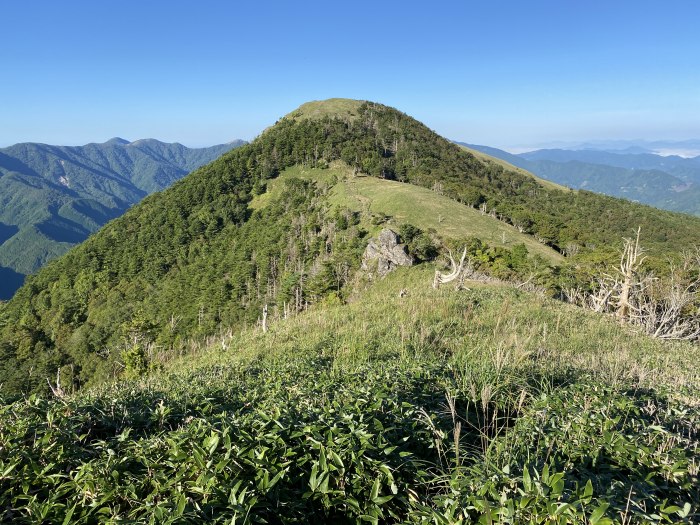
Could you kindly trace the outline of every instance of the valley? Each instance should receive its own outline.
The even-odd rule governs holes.
[[[0,270],[6,278],[0,279],[0,300],[9,299],[22,283],[25,276],[35,272],[50,260],[61,255],[150,193],[162,190],[191,171],[239,145],[242,141],[207,148],[193,149],[177,144],[167,144],[151,139],[130,142],[118,137],[104,143],[73,147],[54,146],[32,143],[17,144],[0,150]]]

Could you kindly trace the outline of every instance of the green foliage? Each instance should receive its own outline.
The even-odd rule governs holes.
[[[137,312],[130,322],[122,325],[122,332],[123,346],[120,355],[124,369],[123,374],[126,378],[135,379],[143,376],[148,372],[149,368],[150,360],[147,353],[147,348],[152,348],[154,334],[156,327],[152,322],[144,316],[142,312]]]
[[[674,522],[682,515],[681,508],[698,503],[693,491],[698,482],[697,474],[691,466],[693,453],[684,446],[666,446],[670,437],[682,435],[688,428],[698,428],[700,413],[695,409],[684,407],[657,396],[652,392],[621,392],[599,384],[577,384],[540,398],[532,406],[527,417],[519,419],[513,430],[520,437],[509,441],[507,449],[500,451],[502,463],[514,467],[524,458],[540,458],[532,467],[538,471],[555,468],[565,473],[566,477],[581,480],[590,480],[592,491],[609,504],[607,512],[611,515],[627,515],[629,521]],[[686,444],[693,447],[694,438]]]
[[[176,521],[230,522],[232,518],[252,521],[312,522],[371,516],[381,520],[399,516],[406,504],[407,490],[420,465],[410,459],[416,450],[429,450],[429,438],[414,417],[418,408],[407,401],[423,389],[418,383],[429,371],[373,368],[359,370],[342,379],[329,372],[328,363],[319,358],[255,368],[237,367],[203,371],[186,378],[174,378],[167,390],[112,389],[89,401],[70,402],[67,410],[34,398],[3,411],[5,426],[2,435],[0,501],[16,523],[30,522],[40,516],[44,521],[61,522],[71,513],[72,522],[126,519],[138,521],[163,520],[167,515]],[[91,449],[93,460],[82,465],[82,458]],[[36,431],[35,446],[26,439]]]
[[[398,111],[366,102],[352,109],[354,116],[286,117],[252,143],[231,152],[173,185],[168,191],[148,197],[79,246],[32,277],[10,302],[0,308],[1,389],[9,393],[40,391],[59,366],[74,365],[76,386],[95,384],[115,375],[115,363],[120,356],[120,327],[139,311],[146,312],[156,325],[153,339],[158,352],[174,355],[188,339],[214,333],[219,327],[255,325],[265,304],[276,317],[286,310],[300,310],[333,292],[342,298],[367,241],[354,212],[330,207],[325,185],[302,181],[291,182],[259,209],[248,208],[252,197],[288,166],[320,167],[342,158],[357,170],[434,189],[451,198],[463,201],[476,190],[483,196],[489,211],[513,223],[516,212],[525,229],[558,248],[577,243],[582,258],[617,245],[620,237],[641,224],[649,246],[668,251],[698,239],[699,221],[584,192],[562,192],[544,187],[531,177],[483,162]],[[525,258],[521,248],[491,246],[477,254],[496,276],[526,275],[532,269],[543,282],[556,282],[554,271],[535,258]],[[426,260],[434,255],[428,233],[413,239],[413,251]]]
[[[436,346],[410,356],[387,353],[382,342],[369,361],[342,365],[322,346],[300,354],[259,357],[249,364],[220,364],[168,376],[149,384],[122,383],[65,400],[48,401],[35,396],[0,408],[0,519],[17,523],[105,523],[121,520],[136,522],[281,523],[358,522],[457,523],[496,522],[509,523],[670,523],[693,519],[698,503],[696,465],[700,411],[656,394],[603,385],[582,376],[574,385],[551,390],[537,386],[543,379],[522,365],[482,384],[493,389],[491,400],[478,398],[459,365],[434,353]],[[532,402],[517,395],[525,387]],[[481,366],[478,360],[467,360],[468,366]],[[563,379],[556,372],[549,380]]]
[[[429,261],[435,259],[440,251],[436,241],[429,234],[414,226],[408,223],[402,223],[399,228],[399,234],[403,243],[407,245],[409,253],[418,261]]]
[[[108,523],[120,520],[141,523],[319,522],[496,523],[691,523],[698,518],[697,470],[700,412],[682,399],[697,399],[697,346],[665,345],[628,332],[596,315],[508,288],[475,286],[469,291],[430,288],[432,268],[419,266],[395,272],[346,305],[333,294],[305,313],[272,323],[267,333],[254,329],[219,339],[205,352],[187,355],[143,379],[102,386],[58,400],[33,396],[0,406],[0,521],[15,523]],[[136,310],[121,332],[121,337],[150,331],[148,316]]]
[[[124,376],[130,379],[134,379],[145,375],[148,369],[148,362],[145,347],[140,343],[136,343],[122,350],[120,357],[123,361],[124,367]]]

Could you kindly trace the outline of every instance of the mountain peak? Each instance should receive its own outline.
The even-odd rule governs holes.
[[[131,142],[127,140],[120,137],[114,137],[105,142],[105,144],[115,145],[122,144],[120,145],[125,145],[130,143]]]
[[[143,145],[145,145],[168,144],[155,139],[151,138],[146,138],[142,139],[139,139],[135,141],[128,143],[128,145],[136,146]],[[179,145],[179,143],[170,143],[173,145]]]
[[[285,118],[300,119],[320,119],[329,116],[335,116],[339,117],[346,116],[354,119],[358,114],[358,110],[365,101],[343,98],[331,98],[325,100],[308,102],[302,105],[294,111],[288,114]]]

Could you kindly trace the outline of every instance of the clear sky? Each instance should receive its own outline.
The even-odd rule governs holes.
[[[393,106],[415,117],[448,138],[508,148],[553,142],[595,139],[700,139],[700,1],[556,0],[423,1],[275,2],[196,1],[8,0],[0,3],[0,147],[27,141],[69,145],[100,142],[117,135],[132,140],[149,137],[199,146],[250,138],[305,101],[337,97],[367,99]]]

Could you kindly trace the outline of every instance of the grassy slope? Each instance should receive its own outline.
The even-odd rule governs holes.
[[[271,182],[267,193],[255,198],[251,205],[254,209],[260,207],[279,192],[284,179],[296,177],[316,180],[322,183],[333,185],[330,200],[332,204],[349,208],[354,211],[377,214],[384,213],[397,224],[407,222],[425,230],[434,228],[442,237],[456,239],[472,236],[478,237],[493,246],[504,246],[511,249],[514,244],[524,243],[531,254],[537,254],[554,263],[563,261],[563,257],[552,249],[538,242],[530,236],[518,232],[515,228],[467,206],[422,187],[366,176],[352,176],[352,170],[341,163],[335,163],[331,169],[307,169],[299,167],[288,168],[279,178]]]
[[[433,265],[428,264],[398,270],[386,278],[373,284],[358,282],[356,291],[348,305],[319,304],[305,313],[287,320],[274,321],[266,335],[256,328],[212,340],[204,353],[196,350],[196,359],[186,356],[169,363],[167,368],[175,372],[188,374],[202,366],[216,365],[231,361],[253,362],[261,357],[280,359],[321,351],[340,367],[352,366],[388,355],[409,359],[416,353],[428,352],[473,368],[483,364],[498,365],[517,373],[533,372],[527,365],[534,365],[543,376],[554,377],[568,370],[609,384],[661,389],[670,395],[694,404],[700,404],[700,372],[694,364],[700,360],[700,347],[691,343],[659,341],[621,327],[611,318],[551,299],[520,291],[510,285],[497,283],[467,283],[468,290],[457,292],[449,285],[436,290],[432,289]]]
[[[320,101],[311,101],[303,104],[296,110],[286,117],[296,118],[321,119],[328,116],[332,117],[340,115],[350,118],[356,117],[359,109],[363,102],[358,100],[339,98],[334,98]]]
[[[275,319],[266,334],[255,328],[211,339],[207,345],[164,365],[165,370],[139,382],[127,382],[78,395],[62,402],[31,399],[0,409],[6,429],[0,433],[0,465],[11,475],[0,479],[0,509],[13,509],[13,523],[32,523],[41,515],[46,522],[106,522],[117,520],[227,523],[240,516],[271,522],[352,522],[367,521],[422,523],[495,522],[540,523],[557,508],[563,523],[591,523],[594,516],[612,519],[598,523],[649,522],[651,513],[666,514],[672,522],[694,520],[695,512],[700,414],[682,401],[698,398],[699,376],[692,365],[700,356],[700,348],[685,344],[665,345],[619,328],[612,320],[500,285],[470,285],[470,290],[431,289],[431,265],[400,270],[369,287],[358,281],[356,299],[348,305],[323,304],[288,320]],[[22,478],[32,497],[23,497]]]

